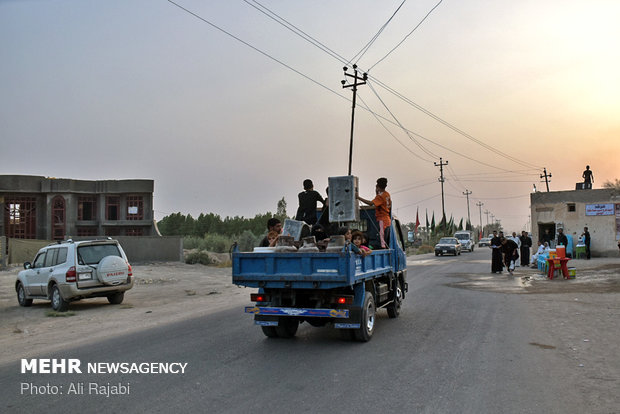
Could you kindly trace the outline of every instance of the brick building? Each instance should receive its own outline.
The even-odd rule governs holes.
[[[21,175],[0,175],[0,236],[28,239],[57,240],[80,236],[155,236],[159,233],[154,223],[153,204],[154,180],[103,180],[91,181]]]

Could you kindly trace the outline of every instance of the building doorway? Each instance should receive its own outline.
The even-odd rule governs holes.
[[[65,225],[66,219],[65,208],[65,201],[62,196],[58,195],[52,201],[52,240],[63,240],[65,235]]]
[[[539,241],[543,242],[548,241],[550,249],[555,247],[556,223],[552,222],[550,223],[538,223],[538,237]]]

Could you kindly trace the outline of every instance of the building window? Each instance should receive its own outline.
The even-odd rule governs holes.
[[[83,221],[89,221],[96,220],[97,216],[96,211],[96,205],[97,205],[95,196],[79,196],[78,199],[78,210],[77,219]]]
[[[115,221],[120,219],[119,215],[120,211],[120,196],[107,196],[106,199],[106,220],[111,220]]]
[[[120,236],[120,228],[116,227],[109,227],[105,229],[105,235],[108,236]]]
[[[20,198],[9,198],[5,199],[5,212],[4,216],[6,236],[10,238],[36,239],[36,202],[34,197],[22,197]]]
[[[567,207],[568,212],[575,212],[576,210],[576,205],[573,203],[569,203],[568,202]]]
[[[82,237],[86,236],[88,237],[93,236],[97,236],[97,227],[78,226],[77,229],[77,236],[82,236]]]
[[[143,228],[127,228],[125,232],[126,234],[126,236],[143,236]]]
[[[137,196],[131,195],[133,196],[127,196],[127,220],[143,220],[144,218],[143,209],[143,196]]]
[[[63,197],[59,195],[55,197],[52,201],[52,240],[63,240],[65,235],[65,201]]]

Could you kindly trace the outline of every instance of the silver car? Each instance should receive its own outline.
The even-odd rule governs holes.
[[[67,311],[70,302],[91,297],[106,297],[111,304],[119,304],[123,302],[125,292],[133,287],[134,280],[131,267],[121,246],[116,240],[109,239],[105,240],[75,241],[70,240],[49,245],[39,250],[32,263],[24,262],[24,270],[19,272],[15,285],[19,304],[24,307],[31,306],[34,299],[51,300],[52,308],[57,311]]]

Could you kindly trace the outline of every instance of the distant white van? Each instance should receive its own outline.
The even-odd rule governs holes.
[[[466,250],[470,252],[474,252],[475,243],[473,239],[472,233],[469,231],[457,231],[454,235],[454,237],[458,239],[462,247],[462,250]]]

